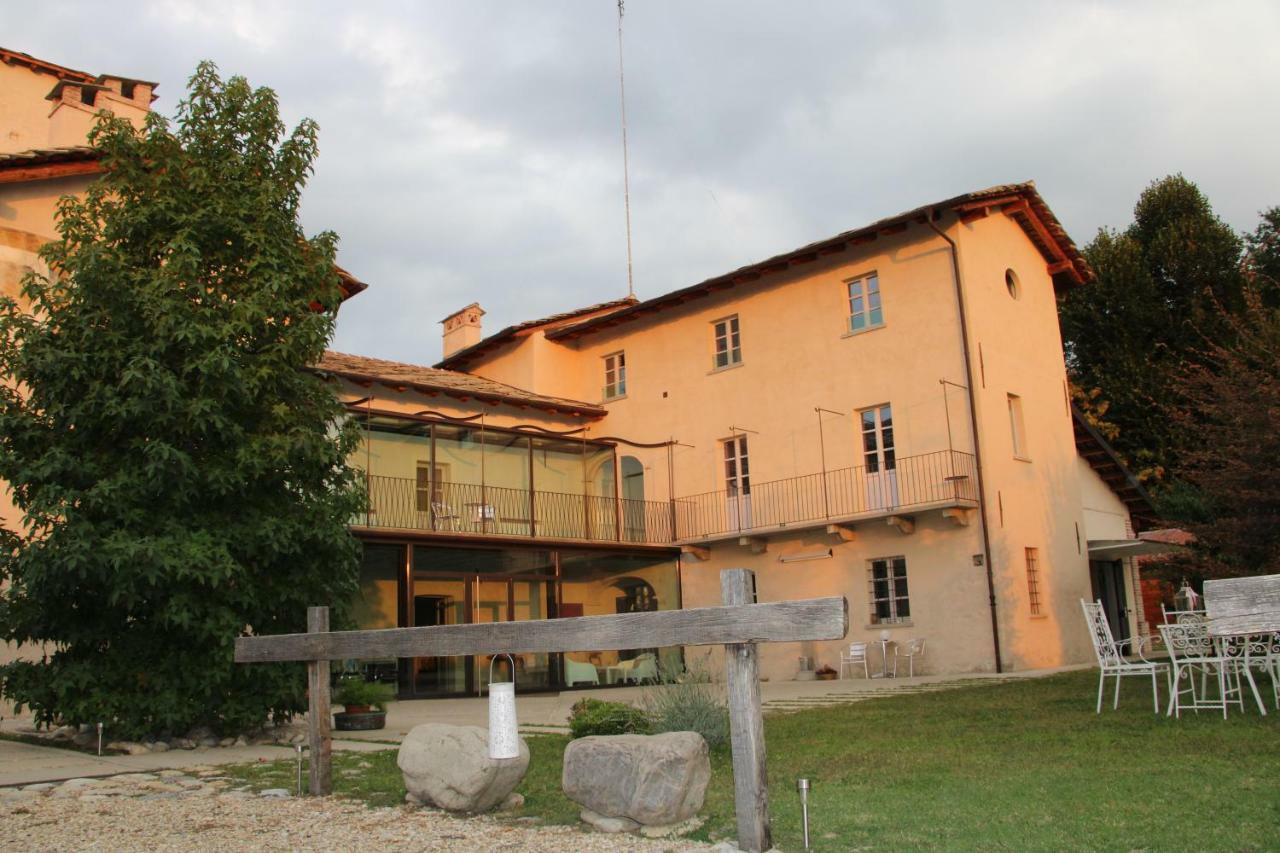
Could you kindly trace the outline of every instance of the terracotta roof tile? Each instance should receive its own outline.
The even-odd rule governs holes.
[[[1064,286],[1086,282],[1094,278],[1093,271],[1031,182],[997,186],[965,194],[924,206],[800,247],[687,287],[643,301],[604,315],[565,325],[548,332],[547,337],[554,340],[574,338],[602,328],[634,320],[743,283],[756,281],[768,273],[784,270],[791,265],[810,262],[876,237],[881,232],[892,228],[891,234],[913,222],[924,222],[931,213],[1008,205],[1011,215],[1045,257],[1061,264],[1061,269],[1054,273],[1055,285]]]
[[[401,385],[430,393],[441,393],[463,400],[474,398],[481,401],[596,417],[603,416],[607,411],[599,406],[579,401],[539,394],[470,374],[449,370],[328,351],[315,369],[320,372],[360,381],[375,382],[391,386]]]
[[[552,326],[588,315],[606,316],[636,304],[640,301],[632,295],[623,298],[599,303],[585,307],[555,314],[538,319],[526,321],[510,326],[472,345],[459,350],[446,357],[435,365],[441,368],[463,368],[468,362],[525,331],[545,326]]]

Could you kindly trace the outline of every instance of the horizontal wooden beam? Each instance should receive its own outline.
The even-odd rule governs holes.
[[[96,174],[104,171],[100,161],[87,161],[57,162],[34,165],[22,168],[11,168],[0,170],[0,184],[53,179],[79,175]]]
[[[526,621],[236,638],[235,662],[264,662],[478,655],[504,653],[625,650],[672,646],[844,639],[848,629],[847,602],[842,596],[815,599],[734,606]]]

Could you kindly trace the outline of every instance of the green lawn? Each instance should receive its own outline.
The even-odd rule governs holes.
[[[1208,713],[1176,720],[1153,715],[1139,679],[1126,680],[1119,712],[1093,713],[1096,670],[1038,679],[873,700],[836,708],[804,711],[766,719],[774,840],[784,850],[801,849],[796,777],[811,778],[811,831],[815,850],[936,848],[975,849],[1274,849],[1280,841],[1280,715],[1234,714],[1227,721]],[[548,823],[576,823],[576,809],[560,792],[560,767],[566,736],[529,736],[533,758],[521,791],[527,797],[522,816],[536,816]],[[335,790],[379,806],[400,803],[404,794],[393,751],[373,754],[335,753]],[[713,776],[703,813],[707,822],[693,837],[714,840],[734,836],[732,780],[728,749],[712,753]],[[292,764],[238,767],[236,773],[259,787],[293,786]]]

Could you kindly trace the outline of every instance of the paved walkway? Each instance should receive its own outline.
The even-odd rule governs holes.
[[[198,766],[279,760],[294,757],[294,747],[269,745],[170,751],[140,755],[99,756],[74,750],[16,742],[0,739],[0,787],[81,777],[96,777],[170,769],[187,769]],[[1004,674],[930,675],[896,679],[761,682],[762,701],[766,715],[853,702],[896,693],[916,693],[1042,676],[1085,667],[1075,666]],[[335,732],[334,750],[374,751],[395,745],[415,726],[427,722],[487,726],[487,697],[390,702],[386,729],[368,732]],[[573,704],[583,697],[635,702],[647,688],[624,687],[518,696],[517,703],[522,732],[567,732],[567,718]],[[13,733],[30,721],[19,718],[0,721],[0,732]]]

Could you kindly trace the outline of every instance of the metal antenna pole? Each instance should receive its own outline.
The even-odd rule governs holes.
[[[622,24],[624,12],[624,0],[617,0],[618,18],[618,44],[621,124],[624,173],[624,206],[626,227],[628,296],[634,296],[632,246],[631,221],[629,202],[629,165],[625,100],[625,86],[623,56],[623,35]]]

